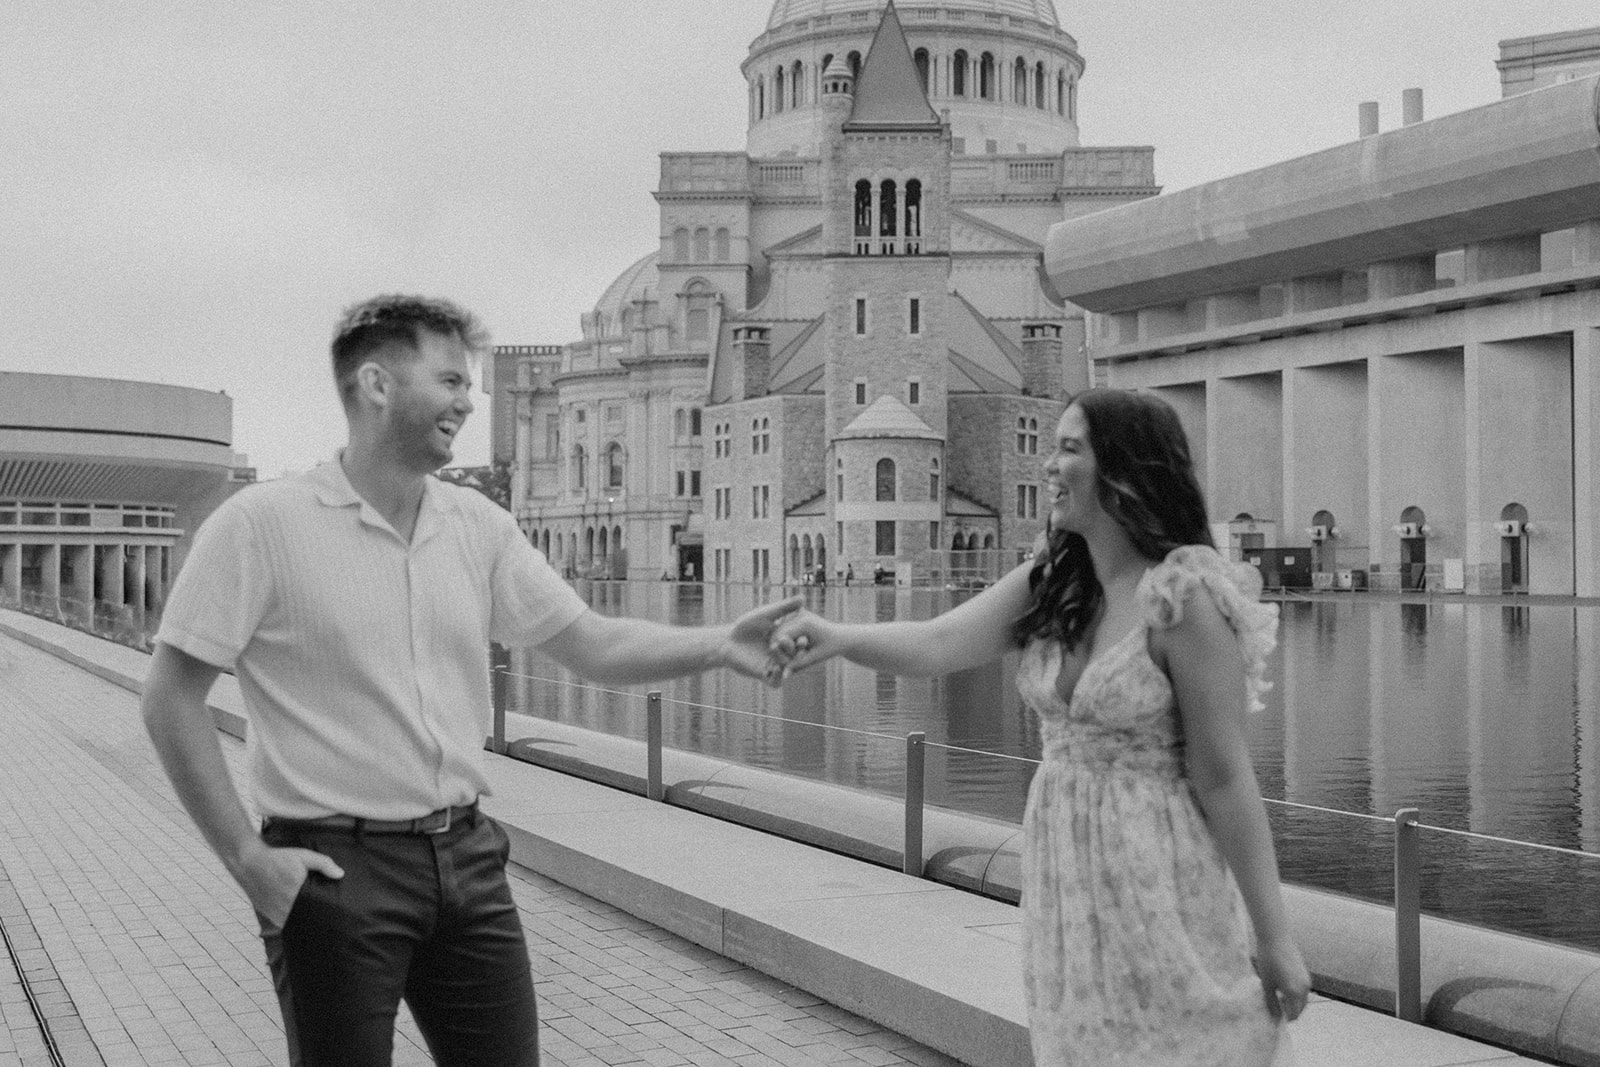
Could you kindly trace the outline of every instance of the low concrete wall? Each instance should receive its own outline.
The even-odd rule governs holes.
[[[1438,1028],[1568,1064],[1600,1067],[1600,955],[1427,916],[1422,920],[1424,1022]],[[737,765],[696,754],[663,749],[663,776],[667,802],[897,869],[901,862],[904,812],[902,802],[878,794]],[[1321,993],[1383,1011],[1393,1011],[1395,982],[1394,918],[1390,908],[1322,891],[1287,884],[1284,893],[1293,928]],[[1020,826],[930,807],[925,816],[926,878],[1013,902],[1018,899]],[[644,793],[645,744],[513,713],[507,719],[508,755],[637,793]]]

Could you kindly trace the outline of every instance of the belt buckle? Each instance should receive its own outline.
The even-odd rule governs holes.
[[[453,809],[448,806],[442,809],[444,817],[441,825],[433,826],[422,826],[419,831],[424,834],[433,835],[443,833],[451,829]],[[434,816],[426,816],[420,821],[425,823]]]

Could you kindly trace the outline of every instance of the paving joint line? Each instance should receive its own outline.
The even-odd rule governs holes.
[[[23,903],[16,891],[4,865],[0,861],[0,938],[3,942],[53,1067],[79,1067],[68,1061],[57,1040],[50,1020],[39,1000],[32,981],[12,935],[12,927],[19,917],[31,941],[40,941]],[[41,970],[48,969],[48,978],[58,985],[63,985],[51,959],[40,950],[44,960]],[[71,1021],[81,1030],[84,1026],[70,994],[65,994]],[[96,1047],[90,1044],[95,1050],[93,1063],[105,1065]],[[9,926],[6,918],[9,914],[12,920]]]

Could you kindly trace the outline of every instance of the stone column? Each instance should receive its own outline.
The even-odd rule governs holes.
[[[124,550],[121,544],[98,547],[96,551],[98,576],[101,599],[117,608],[125,606],[124,570]]]
[[[1573,429],[1572,454],[1576,476],[1573,482],[1575,557],[1574,593],[1581,596],[1600,596],[1600,327],[1579,327],[1572,334]]]
[[[1576,683],[1573,690],[1577,703],[1575,756],[1580,796],[1579,824],[1581,847],[1588,851],[1600,851],[1600,665],[1592,655],[1577,655],[1575,659]],[[1579,649],[1594,649],[1600,641],[1600,619],[1594,611],[1578,610],[1573,613],[1576,628],[1574,646]]]
[[[93,545],[87,544],[64,546],[72,571],[72,588],[70,594],[73,601],[73,614],[85,625],[92,625],[94,616],[94,590],[95,562]]]
[[[131,588],[132,599],[128,602],[142,618],[149,605],[146,583],[146,558],[143,546],[124,546],[127,557],[125,563],[128,575],[126,582]]]
[[[0,604],[13,605],[20,601],[23,547],[21,544],[0,544]]]
[[[60,611],[61,545],[51,544],[43,547],[41,554],[41,570],[40,593],[43,599],[42,607],[48,610]]]

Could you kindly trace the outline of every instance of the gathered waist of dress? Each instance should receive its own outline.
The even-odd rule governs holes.
[[[1071,768],[1099,772],[1117,772],[1147,774],[1162,777],[1180,777],[1183,772],[1183,751],[1181,742],[1171,742],[1143,733],[1112,730],[1099,727],[1065,726],[1046,732],[1042,753],[1044,762],[1063,764]]]

